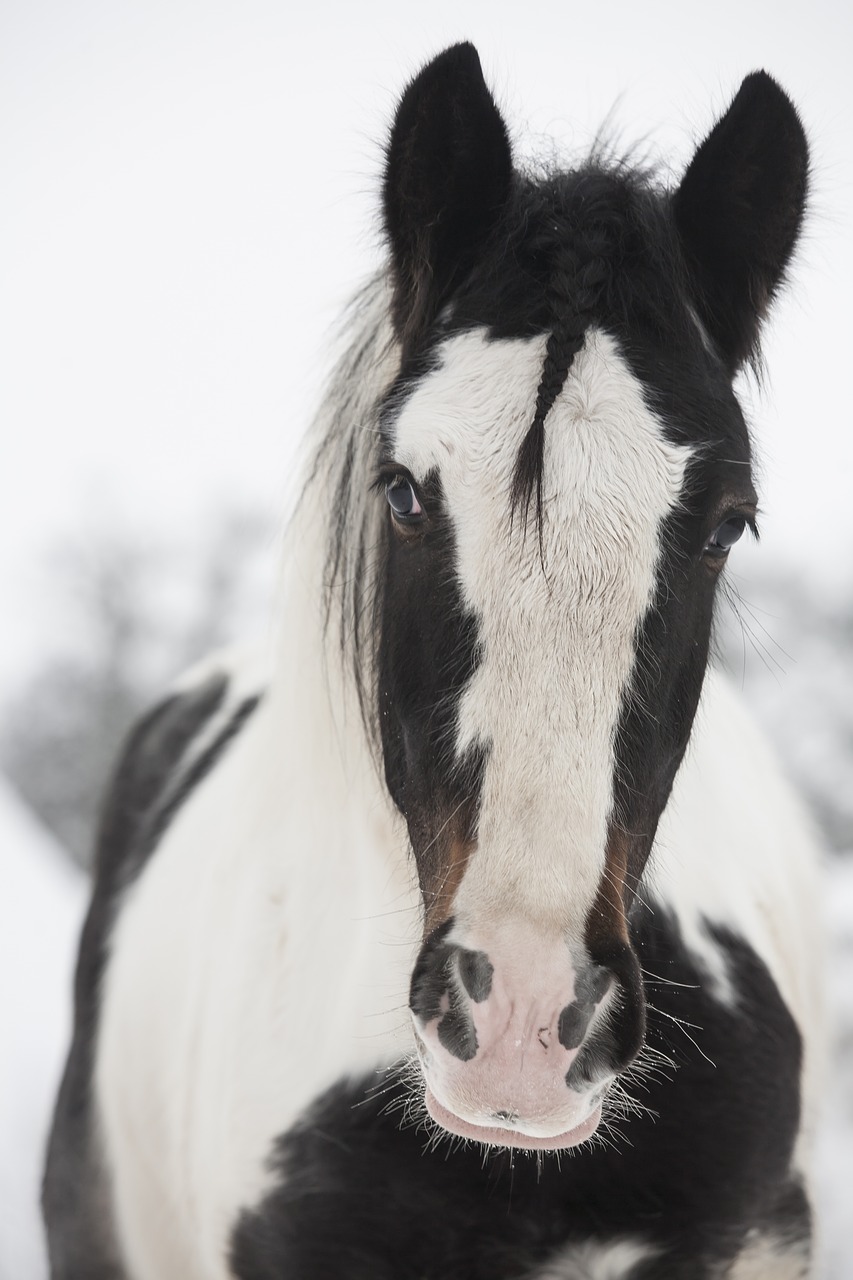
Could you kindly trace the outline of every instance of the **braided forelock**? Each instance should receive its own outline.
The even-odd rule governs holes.
[[[575,356],[584,344],[586,331],[597,308],[610,272],[610,240],[603,231],[591,229],[584,234],[582,251],[575,245],[561,247],[549,283],[549,301],[553,320],[546,346],[545,358],[539,383],[533,420],[519,450],[512,486],[511,505],[513,514],[521,506],[525,529],[534,492],[536,497],[536,517],[542,555],[542,492],[544,465],[545,421],[564,385]]]

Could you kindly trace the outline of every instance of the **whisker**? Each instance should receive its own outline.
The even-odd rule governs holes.
[[[680,1028],[685,1037],[693,1044],[704,1060],[716,1069],[716,1064],[701,1048],[695,1039],[685,1030],[686,1026],[690,1026],[694,1029],[702,1031],[704,1029],[692,1023],[687,1023],[682,1019],[670,1014],[647,1003],[647,1008],[652,1011],[668,1019]]]

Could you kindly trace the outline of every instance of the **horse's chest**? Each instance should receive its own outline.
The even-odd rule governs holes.
[[[407,913],[375,923],[376,904],[386,894],[400,906],[400,886],[359,857],[359,832],[349,832],[347,851],[352,868],[303,858],[292,801],[285,812],[254,813],[245,803],[236,817],[227,802],[227,777],[212,796],[201,795],[178,820],[128,896],[114,928],[102,1002],[96,1069],[96,1091],[119,1234],[133,1280],[212,1280],[226,1276],[230,1234],[240,1210],[259,1201],[268,1183],[267,1160],[276,1136],[289,1129],[314,1095],[338,1076],[342,1062],[360,1074],[388,1059],[405,992],[410,953],[404,944]],[[344,892],[329,895],[329,875]],[[246,849],[252,850],[251,875],[247,868]],[[362,882],[348,887],[350,873]]]

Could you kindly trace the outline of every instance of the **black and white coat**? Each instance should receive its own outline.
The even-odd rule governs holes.
[[[134,730],[102,820],[97,878],[77,968],[75,1033],[49,1147],[44,1200],[55,1280],[786,1280],[811,1274],[810,1146],[819,1033],[813,838],[771,754],[723,679],[706,668],[715,595],[729,548],[756,519],[749,441],[731,379],[756,348],[759,322],[781,283],[800,228],[807,181],[807,144],[793,106],[766,74],[750,76],[671,194],[628,165],[595,158],[576,170],[533,176],[515,170],[507,135],[470,45],[442,53],[405,90],[390,137],[383,188],[390,263],[350,316],[351,340],[319,417],[303,496],[287,536],[280,638],[272,656],[219,655],[195,671]]]

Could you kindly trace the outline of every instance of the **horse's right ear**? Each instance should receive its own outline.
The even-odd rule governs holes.
[[[408,85],[399,104],[388,144],[383,190],[384,225],[390,246],[394,283],[394,318],[399,337],[409,343],[434,317],[456,283],[473,262],[509,194],[512,180],[512,158],[506,127],[486,85],[476,49],[469,42],[453,46],[437,56]]]

